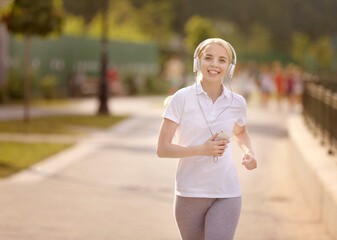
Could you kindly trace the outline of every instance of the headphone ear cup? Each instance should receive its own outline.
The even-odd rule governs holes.
[[[194,58],[193,65],[193,72],[196,72],[200,70],[200,62],[198,58]]]
[[[228,78],[231,79],[232,78],[234,74],[235,66],[234,64],[230,64],[228,70]]]

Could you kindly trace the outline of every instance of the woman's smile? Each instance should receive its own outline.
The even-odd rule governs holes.
[[[208,70],[207,72],[212,76],[217,76],[220,72],[216,70]]]

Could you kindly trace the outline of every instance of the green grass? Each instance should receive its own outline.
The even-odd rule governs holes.
[[[38,100],[33,100],[31,103],[32,106],[43,107],[68,107],[72,106],[78,102],[76,100],[62,99],[53,99],[49,100],[41,99],[36,99]]]
[[[73,145],[71,144],[67,144],[45,143],[28,143],[6,142],[0,142],[0,178],[6,177],[28,167],[33,164],[42,160],[49,156],[50,156]]]
[[[76,131],[73,127],[74,125],[83,127],[100,128],[105,128],[110,126],[126,118],[126,116],[85,115],[73,115],[69,116],[52,116],[36,118],[31,119],[27,124],[21,120],[0,121],[0,132],[23,133],[55,134],[75,134],[80,133],[78,129]]]
[[[50,108],[57,107],[55,108],[64,107],[68,107],[72,106],[78,102],[80,102],[78,100],[74,99],[52,99],[48,100],[44,99],[31,99],[31,106],[38,107],[52,107]],[[23,100],[9,100],[11,101],[4,103],[9,106],[13,105],[14,106],[18,105],[23,106],[24,102]]]
[[[27,133],[34,134],[32,133],[47,134],[76,134],[81,133],[79,129],[74,130],[74,126],[88,127],[96,129],[98,128],[102,129],[113,125],[127,118],[127,116],[116,116],[94,115],[73,115],[71,116],[51,116],[31,119],[28,123],[24,123],[22,120],[0,121],[0,132],[19,133]],[[0,178],[6,177],[28,167],[33,164],[42,160],[47,157],[52,155],[73,145],[71,144],[45,143],[29,143],[7,142],[0,142]]]

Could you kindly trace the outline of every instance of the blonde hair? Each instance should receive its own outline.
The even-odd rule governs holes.
[[[164,103],[165,109],[171,100],[173,96],[174,95],[169,95],[171,96],[166,97],[164,101]]]
[[[200,56],[203,50],[209,45],[214,43],[219,45],[223,47],[228,55],[229,57],[229,62],[232,63],[233,53],[231,48],[228,42],[220,38],[210,38],[205,40],[197,47],[196,51],[195,49],[196,57],[196,58],[200,59]],[[200,69],[197,73],[197,81],[199,81],[202,79],[202,75]]]

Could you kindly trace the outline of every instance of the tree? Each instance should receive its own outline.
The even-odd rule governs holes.
[[[210,19],[199,17],[201,16],[192,16],[188,21],[185,26],[185,30],[186,34],[185,43],[187,49],[189,53],[193,54],[194,51],[198,44],[208,38],[211,38],[218,37],[218,33],[216,31],[214,27],[214,25]]]
[[[149,35],[151,39],[155,41],[164,47],[168,44],[171,38],[175,32],[181,32],[175,28],[175,24],[179,17],[179,11],[178,7],[182,7],[185,0],[160,0],[162,1],[154,0],[122,0],[123,2],[127,2],[133,6],[133,12],[128,14],[131,15],[135,18],[136,22],[135,22],[143,32]],[[182,31],[183,33],[183,26]]]
[[[186,0],[190,7],[189,16],[196,15],[213,19],[220,19],[225,21],[229,21],[239,26],[241,31],[248,37],[250,29],[250,25],[258,23],[265,28],[271,33],[271,41],[273,49],[284,50],[290,50],[291,40],[291,36],[293,32],[302,32],[308,35],[311,40],[315,40],[323,36],[336,36],[337,32],[337,24],[331,24],[337,21],[337,0],[326,0],[322,1],[314,0],[276,0],[272,1],[268,0],[242,0],[238,1],[234,0],[210,0],[206,1],[202,0]]]
[[[141,18],[139,15],[139,9],[136,9],[128,0],[122,1],[121,0],[110,2],[109,10],[109,19],[108,17],[109,25],[109,32],[108,39],[117,39],[126,41],[139,42],[148,42],[152,40],[152,38],[142,27],[140,22]],[[102,28],[101,29],[102,18],[102,14],[98,13],[90,22],[87,26],[85,34],[89,36],[96,37],[101,36]],[[155,25],[156,28],[160,27]]]
[[[109,19],[108,17],[109,25],[109,33],[108,38],[118,40],[135,42],[139,43],[148,42],[152,40],[149,34],[146,33],[140,26],[138,18],[141,18],[135,13],[136,9],[127,1],[118,1],[112,2],[109,7]],[[97,13],[92,19],[89,23],[85,24],[83,17],[78,15],[73,15],[67,14],[65,18],[64,24],[63,33],[67,35],[80,36],[86,36],[96,38],[100,38],[102,34],[102,13]]]
[[[250,32],[249,36],[247,40],[247,46],[248,50],[250,53],[261,54],[268,52],[271,48],[271,35],[269,31],[260,24],[254,24],[250,26]]]
[[[144,5],[140,8],[135,9],[135,14],[136,20],[142,30],[150,36],[154,40],[158,43],[162,45],[166,45],[172,34],[172,24],[174,16],[173,10],[173,6],[171,1],[153,1]]]
[[[334,51],[331,38],[324,36],[320,38],[316,41],[310,41],[310,37],[303,33],[297,32],[293,34],[292,45],[292,56],[295,61],[303,68],[307,70],[314,71],[322,71],[331,68],[333,57],[333,53]]]
[[[306,34],[298,32],[294,32],[292,38],[292,56],[295,61],[303,68],[307,69],[308,62],[311,62],[311,59],[313,59],[313,50],[312,45],[310,39]]]
[[[318,66],[320,71],[328,69],[331,65],[334,51],[331,38],[327,37],[328,36],[324,36],[320,38],[319,38],[315,44],[314,47],[314,52],[317,60]]]
[[[53,32],[61,32],[62,16],[61,6],[62,2],[50,0],[16,0],[11,3],[8,13],[4,15],[2,20],[7,24],[7,27],[10,32],[16,34],[23,34],[25,43],[24,46],[25,51],[24,58],[24,121],[29,121],[30,93],[30,87],[31,83],[30,76],[30,38],[35,35],[42,36],[46,36]]]
[[[65,16],[64,21],[63,34],[68,35],[79,36],[83,36],[84,34],[85,29],[84,20],[83,18],[79,16],[75,16],[69,15],[70,16]]]

